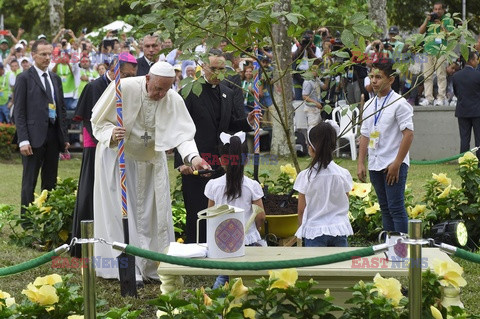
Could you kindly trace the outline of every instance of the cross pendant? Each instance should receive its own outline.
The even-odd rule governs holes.
[[[141,139],[145,140],[144,141],[145,147],[147,147],[148,141],[150,139],[151,139],[153,138],[149,135],[148,134],[146,130],[143,136],[141,136]]]

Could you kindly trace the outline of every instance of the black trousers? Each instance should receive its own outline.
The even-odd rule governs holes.
[[[52,125],[49,125],[47,138],[44,144],[40,147],[36,148],[32,148],[33,155],[27,156],[22,156],[23,170],[22,180],[21,201],[21,206],[28,206],[34,199],[34,191],[36,186],[39,173],[41,168],[41,189],[52,190],[56,185],[58,170],[58,166],[60,147],[59,149],[58,132],[56,126]],[[24,209],[22,208],[21,212],[24,213]]]
[[[186,243],[195,243],[197,231],[196,232],[197,222],[197,213],[202,210],[208,208],[208,199],[204,194],[205,187],[210,178],[200,177],[202,176],[182,175],[182,188],[186,213]],[[206,243],[206,221],[201,221],[199,231],[199,243]]]
[[[474,117],[468,118],[462,117],[458,117],[458,122],[460,137],[460,152],[462,153],[468,151],[470,148],[471,133],[473,128],[475,142],[475,146],[480,146],[480,117]],[[480,157],[480,150],[476,152],[477,157]]]

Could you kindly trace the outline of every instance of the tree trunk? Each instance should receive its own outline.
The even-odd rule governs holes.
[[[368,0],[369,18],[373,20],[380,30],[381,34],[375,34],[379,39],[383,39],[387,32],[387,11],[386,13],[387,0]]]
[[[293,123],[292,87],[291,68],[291,42],[287,32],[289,24],[288,20],[284,18],[280,18],[277,24],[272,25],[272,45],[274,52],[273,64],[275,71],[274,80],[280,79],[274,84],[274,102],[276,106],[272,107],[273,111],[273,127],[271,153],[280,156],[291,156],[295,166],[298,166],[296,157],[294,132]],[[274,11],[280,12],[282,11],[291,12],[291,0],[278,0],[274,5]],[[286,74],[282,75],[285,70],[287,70]],[[277,121],[281,117],[283,121]]]
[[[52,36],[55,36],[58,32],[64,25],[64,0],[49,0],[49,10],[50,28],[50,32]]]

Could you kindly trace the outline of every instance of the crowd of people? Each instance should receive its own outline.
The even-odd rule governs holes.
[[[166,152],[175,149],[175,167],[182,176],[182,188],[186,211],[186,242],[206,241],[204,224],[197,235],[197,212],[216,204],[261,205],[263,193],[258,183],[243,176],[243,164],[233,168],[231,163],[208,163],[201,156],[238,155],[244,153],[245,134],[228,135],[239,131],[248,132],[254,128],[255,106],[254,67],[251,59],[239,57],[225,51],[229,41],[221,40],[217,48],[207,48],[203,42],[194,51],[208,54],[202,63],[182,59],[182,50],[175,48],[171,39],[162,39],[161,34],[153,33],[138,41],[114,30],[109,32],[96,48],[83,33],[77,38],[73,31],[63,29],[49,42],[44,34],[31,41],[19,40],[24,32],[20,29],[15,37],[9,32],[12,47],[7,39],[0,40],[0,119],[7,123],[13,120],[17,128],[16,141],[19,146],[23,164],[22,205],[26,206],[33,201],[33,192],[41,169],[42,189],[52,189],[56,183],[59,154],[81,140],[67,133],[68,120],[83,122],[82,135],[84,151],[75,211],[73,235],[79,237],[80,220],[95,219],[95,237],[122,242],[121,197],[128,203],[131,243],[145,249],[162,252],[174,238],[171,211]],[[378,196],[385,231],[407,232],[407,217],[403,198],[409,163],[408,152],[413,139],[413,105],[446,105],[449,95],[447,75],[452,74],[452,89],[458,99],[456,112],[467,146],[470,138],[466,128],[474,127],[477,146],[480,141],[477,107],[480,78],[477,53],[472,50],[464,69],[457,72],[458,66],[446,66],[446,62],[436,55],[437,45],[425,43],[426,62],[415,63],[406,75],[399,76],[393,68],[393,61],[404,58],[409,48],[399,40],[399,28],[391,26],[387,40],[374,40],[365,47],[366,60],[351,52],[352,65],[342,74],[322,76],[336,58],[333,52],[343,47],[338,35],[332,36],[327,28],[304,32],[299,40],[294,39],[291,50],[294,69],[298,71],[312,70],[312,78],[304,79],[299,72],[293,72],[294,99],[306,101],[305,112],[309,129],[307,133],[308,151],[312,159],[308,168],[300,173],[293,187],[299,192],[299,226],[297,237],[305,239],[306,246],[347,246],[346,238],[352,231],[348,218],[348,191],[353,187],[350,173],[332,161],[339,128],[323,109],[327,99],[334,105],[337,100],[345,99],[351,104],[366,100],[359,144],[358,178],[365,182],[367,154],[370,179]],[[259,101],[265,111],[272,103],[272,89],[263,72],[272,72],[272,51],[262,47],[258,52],[262,70],[259,74]],[[437,1],[420,28],[420,33],[433,32],[435,26],[448,31],[451,25],[443,4]],[[159,280],[154,263],[138,257],[136,265],[136,279],[140,284],[144,280]],[[124,125],[117,124],[114,72],[115,63],[119,64],[123,98]],[[128,191],[121,191],[117,149],[120,144],[124,146]],[[204,77],[201,93],[188,91],[183,98],[181,79]],[[410,91],[416,77],[425,77],[425,100],[419,101],[420,90]],[[258,230],[264,217],[260,215],[246,243],[254,245],[260,241]],[[98,268],[97,275],[107,278],[118,278],[117,269]],[[97,245],[96,253],[104,257],[116,257],[109,247]],[[435,99],[432,74],[436,73],[438,92]],[[229,68],[235,71],[225,79],[218,75]],[[209,170],[208,176],[194,173],[201,169]],[[447,40],[438,39],[444,46]],[[22,227],[30,227],[27,220]],[[408,92],[406,99],[400,96]]]

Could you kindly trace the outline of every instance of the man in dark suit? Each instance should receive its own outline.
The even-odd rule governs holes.
[[[480,146],[480,72],[475,70],[479,64],[478,57],[478,52],[471,51],[467,62],[464,68],[453,75],[453,86],[455,95],[457,98],[457,103],[455,112],[455,116],[458,118],[458,122],[461,142],[460,145],[460,152],[467,152],[470,148],[471,130],[473,129],[475,140],[475,146]],[[477,151],[477,157],[480,157],[480,151]]]
[[[211,166],[215,170],[220,168],[220,163],[214,159],[218,159],[220,141],[219,137],[221,132],[251,131],[254,120],[254,112],[249,113],[247,118],[236,118],[234,110],[234,98],[233,91],[219,81],[217,75],[225,70],[225,59],[219,49],[211,49],[209,58],[209,62],[203,65],[205,82],[202,86],[202,93],[198,96],[192,92],[185,99],[186,106],[196,126],[195,142],[200,154]],[[196,230],[197,212],[208,207],[208,200],[204,193],[205,186],[210,178],[218,178],[219,173],[209,177],[192,175],[193,171],[190,166],[183,165],[180,155],[176,154],[175,167],[182,173],[182,189],[187,216],[186,225],[186,243],[196,242]],[[205,226],[202,222],[199,237],[200,242],[206,242]]]
[[[32,47],[32,53],[35,64],[17,77],[14,92],[15,107],[14,116],[16,127],[16,136],[22,157],[23,169],[21,199],[21,204],[27,206],[34,200],[33,195],[40,169],[42,180],[41,188],[50,190],[55,187],[57,178],[59,153],[65,151],[69,146],[67,135],[66,116],[66,110],[63,98],[62,82],[59,76],[49,71],[48,67],[51,61],[53,48],[51,44],[45,40],[36,40]]]
[[[137,59],[137,76],[141,76],[149,74],[150,66],[153,65],[158,59],[158,54],[160,50],[160,44],[158,36],[154,35],[146,35],[143,40],[143,48],[144,56]]]

